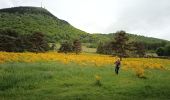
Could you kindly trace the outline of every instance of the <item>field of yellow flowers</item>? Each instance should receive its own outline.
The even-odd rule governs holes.
[[[14,53],[4,52],[0,52],[0,63],[15,62],[26,62],[26,63],[46,61],[56,61],[61,62],[65,64],[72,63],[70,62],[79,64],[83,66],[89,65],[93,65],[97,67],[102,67],[105,65],[113,65],[114,67],[114,63],[117,58],[118,57],[113,57],[106,55],[88,54],[82,54],[78,55],[74,54],[66,54],[53,52],[41,53],[36,54],[27,52],[28,53]],[[136,75],[140,77],[144,76],[144,73],[145,69],[168,69],[164,66],[170,65],[170,60],[165,59],[151,58],[124,58],[122,62],[122,69],[125,70],[131,69],[136,72]]]
[[[18,53],[0,52],[0,100],[54,100],[58,99],[65,100],[77,100],[75,99],[84,100],[113,100],[114,97],[118,100],[151,100],[169,100],[170,96],[170,70],[167,68],[170,68],[170,60],[166,59],[150,58],[123,58],[120,70],[120,74],[117,76],[114,72],[114,63],[117,59],[117,57],[106,55],[102,55],[86,53],[82,53],[78,55],[70,53],[66,54],[54,52],[38,53],[32,53],[28,52],[22,53]]]

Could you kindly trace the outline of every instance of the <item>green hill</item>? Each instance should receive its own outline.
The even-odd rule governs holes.
[[[87,33],[76,28],[71,25],[67,22],[56,17],[48,11],[46,9],[38,7],[16,7],[12,8],[0,9],[0,29],[12,29],[21,34],[28,34],[38,31],[45,33],[51,39],[58,41],[62,39],[72,39],[79,36],[81,34],[87,34]]]
[[[156,38],[151,37],[147,37],[139,35],[136,35],[134,34],[129,33],[127,34],[129,38],[129,42],[135,41],[138,42],[142,42],[149,45],[153,45],[152,44],[157,47],[162,45],[163,44],[169,44],[170,42],[170,41]],[[110,41],[114,39],[115,33],[104,34],[96,33],[94,34],[83,34],[82,39],[83,42],[96,44],[96,43],[98,44],[100,42],[106,42]],[[155,49],[154,47],[153,49]]]
[[[49,40],[52,41],[59,42],[63,40],[72,40],[75,38],[80,38],[82,42],[91,44],[96,45],[100,42],[104,42],[109,41],[114,38],[114,33],[106,34],[90,34],[78,29],[71,25],[66,21],[60,19],[56,17],[47,10],[43,8],[37,7],[13,7],[15,8],[10,8],[0,9],[0,29],[4,30],[9,29],[10,29],[14,30],[20,34],[29,34],[37,31],[45,33],[48,38],[49,36]],[[164,40],[148,37],[140,36],[138,35],[128,34],[130,38],[130,41],[139,41],[153,44],[154,43],[158,44],[164,42],[169,42]]]

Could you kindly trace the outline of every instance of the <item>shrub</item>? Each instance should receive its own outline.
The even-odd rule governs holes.
[[[166,45],[164,49],[165,51],[165,56],[170,56],[170,45]]]
[[[67,41],[63,41],[65,42],[61,43],[61,47],[59,48],[59,52],[65,52],[63,53],[73,52],[73,47],[72,42]]]
[[[32,35],[22,35],[13,30],[8,30],[8,29],[6,30],[0,30],[0,51],[15,52],[31,51],[32,52],[44,52],[49,50],[49,46],[47,41],[44,35],[40,32],[33,33]]]
[[[46,40],[46,39],[43,33],[39,32],[37,32],[33,33],[33,34],[29,36],[29,41],[28,41],[30,46],[31,47],[27,49],[30,49],[28,51],[34,52],[38,53],[36,52],[44,52],[49,50],[50,48],[47,41]]]
[[[95,85],[98,86],[102,86],[101,81],[101,77],[97,75],[95,77],[96,80]]]
[[[7,29],[5,30],[0,30],[0,51],[15,52],[19,52],[23,51],[23,48],[20,46],[22,46],[21,42],[22,44],[21,37],[19,34],[20,33],[18,33],[14,30]]]
[[[156,54],[159,56],[164,56],[165,52],[165,49],[162,47],[161,47],[156,50]]]
[[[76,39],[75,41],[74,39],[73,45],[73,49],[76,54],[80,53],[82,50],[82,48],[80,40]]]
[[[99,43],[98,48],[97,46],[97,51],[96,52],[100,54],[113,54],[113,48],[112,44],[113,46],[112,42],[110,42],[103,44],[104,43]]]

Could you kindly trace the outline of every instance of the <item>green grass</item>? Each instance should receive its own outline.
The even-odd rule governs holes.
[[[104,67],[96,67],[91,65],[87,66],[81,66],[73,63],[65,65],[57,62],[41,62],[37,63],[8,63],[0,65],[0,100],[166,100],[170,99],[170,70],[147,70],[146,75],[147,79],[141,79],[135,76],[135,73],[129,70],[130,71],[121,70],[119,75],[117,77],[113,72],[113,67],[108,65]],[[96,80],[95,75],[101,75],[101,82],[102,86],[95,85]]]
[[[82,52],[89,53],[96,53],[96,48],[89,48],[85,46],[82,46]]]
[[[85,53],[93,53],[91,54],[96,53],[96,48],[88,48],[83,42],[82,47],[82,52]],[[61,45],[60,43],[56,43],[55,46],[56,44],[56,51],[58,51]],[[50,45],[51,47],[51,44]]]

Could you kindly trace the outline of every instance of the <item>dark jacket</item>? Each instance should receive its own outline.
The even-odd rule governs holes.
[[[120,61],[116,61],[115,63],[116,67],[120,67],[121,63]]]

